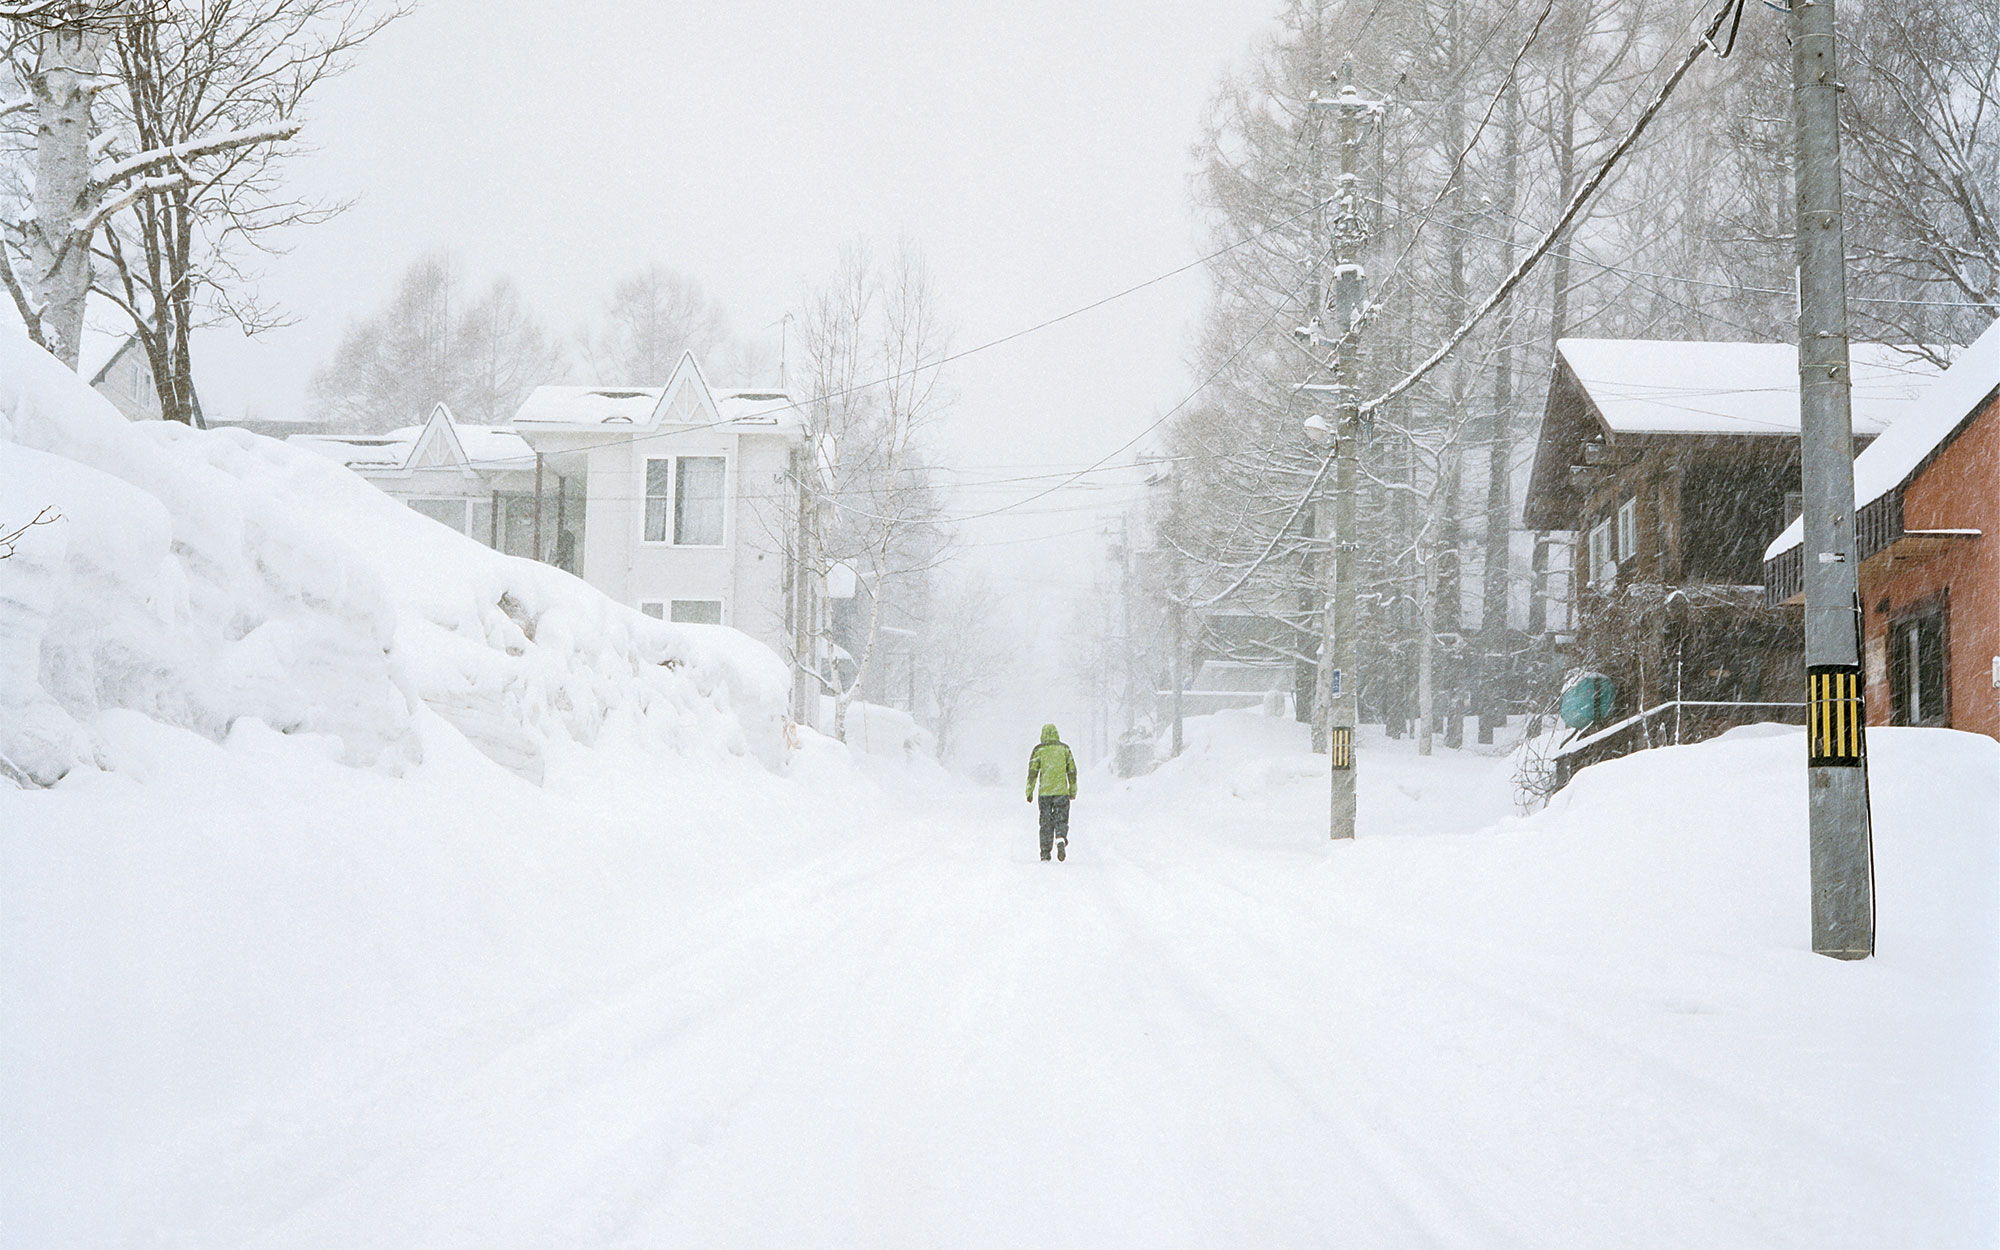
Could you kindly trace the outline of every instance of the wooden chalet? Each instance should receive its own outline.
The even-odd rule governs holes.
[[[1767,601],[1763,587],[1762,553],[1794,512],[1799,480],[1799,407],[1796,350],[1784,344],[1562,339],[1524,508],[1527,527],[1571,535],[1575,634],[1566,666],[1611,678],[1610,711],[1556,752],[1559,782],[1586,763],[1667,742],[1697,740],[1738,724],[1768,720],[1797,721],[1803,712],[1802,622],[1798,610]],[[1852,350],[1856,442],[1871,440],[1914,404],[1937,370],[1891,348],[1857,343]]]

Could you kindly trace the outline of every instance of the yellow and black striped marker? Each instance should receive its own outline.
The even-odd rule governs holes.
[[[1808,714],[1809,766],[1860,766],[1863,760],[1865,717],[1861,670],[1856,666],[1827,665],[1808,668]]]
[[[1353,769],[1352,738],[1352,729],[1345,727],[1330,727],[1330,752],[1332,768],[1338,770]]]

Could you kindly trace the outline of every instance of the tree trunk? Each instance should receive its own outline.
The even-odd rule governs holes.
[[[108,37],[95,25],[53,28],[40,34],[37,64],[28,81],[37,114],[37,149],[34,218],[27,228],[33,298],[39,301],[39,337],[46,348],[72,370],[78,368],[82,327],[91,277],[88,238],[77,236],[76,221],[87,211],[90,186],[90,146],[93,135],[92,84]]]
[[[1417,655],[1418,753],[1425,756],[1432,754],[1434,714],[1434,660],[1437,588],[1437,552],[1434,548],[1423,554],[1422,589],[1418,606]]]
[[[1511,486],[1510,473],[1513,390],[1513,303],[1503,305],[1496,333],[1499,343],[1494,386],[1494,404],[1488,440],[1488,481],[1481,620],[1484,660],[1480,696],[1479,743],[1492,744],[1495,729],[1504,723],[1507,668],[1505,652],[1510,594]],[[1507,92],[1497,219],[1494,225],[1501,239],[1500,272],[1510,272],[1515,261],[1512,241],[1519,126],[1518,94]]]

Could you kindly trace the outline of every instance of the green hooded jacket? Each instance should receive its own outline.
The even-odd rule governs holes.
[[[1056,727],[1051,723],[1042,728],[1041,741],[1031,754],[1027,777],[1027,796],[1031,801],[1037,797],[1037,782],[1040,782],[1040,796],[1062,796],[1073,797],[1076,793],[1076,765],[1070,749],[1060,741]]]

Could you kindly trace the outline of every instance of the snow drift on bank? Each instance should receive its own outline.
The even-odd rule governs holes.
[[[565,744],[591,744],[612,723],[668,747],[720,746],[779,767],[785,756],[785,673],[774,655],[730,629],[654,622],[550,566],[499,554],[404,507],[341,467],[283,444],[235,430],[197,431],[167,422],[132,423],[14,328],[0,331],[0,529],[12,529],[52,506],[62,520],[30,530],[0,568],[0,774],[44,786],[104,756],[96,719],[107,709],[127,709],[219,742],[245,717],[283,731],[331,736],[344,763],[398,774],[422,759],[419,709],[434,711],[491,759],[535,782]]]

